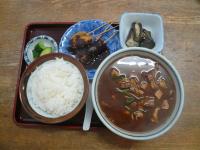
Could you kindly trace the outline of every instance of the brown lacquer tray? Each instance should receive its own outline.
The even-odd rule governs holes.
[[[26,67],[27,66],[23,56],[23,52],[28,41],[32,38],[36,36],[43,35],[47,35],[52,37],[59,44],[61,38],[64,33],[70,26],[74,24],[74,22],[50,22],[46,23],[32,23],[26,26],[24,33],[23,42],[21,50],[21,53],[19,66],[18,75],[15,94],[13,112],[13,119],[15,123],[19,126],[26,127],[33,127],[48,126],[59,127],[63,127],[67,129],[78,129],[82,128],[85,112],[85,107],[74,117],[62,123],[54,124],[45,124],[38,121],[32,118],[26,113],[21,104],[18,90],[19,86],[19,82],[22,74]],[[94,111],[93,114],[91,124],[91,128],[102,127],[104,127],[102,123],[100,121]]]

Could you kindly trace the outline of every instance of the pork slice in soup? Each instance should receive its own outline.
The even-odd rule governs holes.
[[[171,114],[174,108],[176,99],[176,92],[174,83],[169,74],[163,66],[157,62],[151,59],[137,56],[126,56],[128,57],[121,58],[117,60],[106,68],[102,75],[101,75],[98,87],[98,98],[100,106],[105,115],[111,123],[119,127],[126,130],[136,132],[141,132],[150,130],[154,129],[159,126],[166,121]]]

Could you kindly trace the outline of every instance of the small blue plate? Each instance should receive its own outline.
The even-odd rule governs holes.
[[[104,24],[109,24],[101,20],[83,20],[73,25],[69,28],[66,31],[63,35],[59,44],[59,52],[70,55],[73,55],[69,52],[68,48],[72,45],[70,45],[70,41],[73,35],[78,32],[82,31],[89,32],[95,29]],[[118,32],[116,35],[107,42],[107,46],[109,50],[110,54],[120,49],[121,49],[120,41]],[[104,33],[101,39],[105,41],[113,34],[118,30],[113,29],[108,32]],[[87,70],[87,74],[89,79],[93,79],[94,75],[96,71],[96,69],[89,69],[91,70]],[[96,35],[104,31],[107,26],[105,26],[97,30],[92,34],[95,35]],[[109,28],[112,28],[111,24]]]

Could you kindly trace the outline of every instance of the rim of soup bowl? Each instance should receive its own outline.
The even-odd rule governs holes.
[[[97,115],[101,121],[109,130],[118,135],[125,138],[132,140],[147,140],[155,138],[160,136],[167,132],[176,122],[180,116],[184,105],[184,88],[183,83],[179,74],[175,67],[172,64],[169,60],[160,54],[157,53],[146,48],[138,48],[130,47],[132,48],[127,48],[121,49],[105,58],[98,68],[95,74],[92,85],[92,101],[95,111]],[[135,51],[141,52],[148,55],[147,53],[148,53],[156,58],[166,65],[165,66],[165,67],[168,71],[173,79],[174,83],[176,87],[178,98],[177,97],[175,107],[172,113],[167,121],[155,129],[151,131],[144,132],[138,133],[140,132],[130,132],[122,129],[109,122],[110,122],[104,115],[99,106],[97,98],[97,92],[98,82],[101,75],[101,74],[104,70],[112,61],[117,56],[124,53],[133,52],[137,52]]]

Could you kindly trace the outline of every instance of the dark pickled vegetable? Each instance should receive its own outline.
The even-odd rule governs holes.
[[[126,41],[126,45],[129,47],[135,47],[139,46],[139,43],[141,39],[142,29],[142,24],[140,23],[134,23],[136,22],[132,23],[131,29],[130,30]]]
[[[142,29],[142,24],[137,22],[133,22],[127,38],[126,41],[126,45],[129,47],[145,47],[150,49],[154,48],[155,44],[155,43],[152,37],[151,36],[151,32],[143,28]]]

